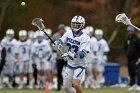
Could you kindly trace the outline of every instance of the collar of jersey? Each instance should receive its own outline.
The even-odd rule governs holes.
[[[73,30],[72,31],[73,37],[80,37],[83,33],[82,31],[81,34],[78,36],[76,36]]]

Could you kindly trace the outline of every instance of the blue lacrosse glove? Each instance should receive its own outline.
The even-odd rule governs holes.
[[[53,44],[53,49],[57,51],[58,49],[62,47],[61,41],[59,40],[58,40],[54,42],[56,44]]]

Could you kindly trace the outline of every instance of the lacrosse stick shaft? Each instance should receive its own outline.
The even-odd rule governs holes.
[[[40,31],[43,31],[44,32],[46,36],[50,39],[53,44],[55,45],[54,41],[52,39],[44,30],[44,29]],[[59,48],[58,49],[58,50],[61,54],[62,56],[64,54],[62,50]]]
[[[140,31],[140,28],[139,28],[132,24],[129,24],[132,26],[136,29]]]
[[[43,31],[45,35],[49,38],[54,45],[55,45],[54,41],[52,39],[44,30],[44,29],[40,31]]]

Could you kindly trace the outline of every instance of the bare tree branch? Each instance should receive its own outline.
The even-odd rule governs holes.
[[[7,8],[10,1],[11,0],[8,0],[3,4],[2,11],[0,18],[0,30],[1,32],[2,25],[4,18],[5,13]]]

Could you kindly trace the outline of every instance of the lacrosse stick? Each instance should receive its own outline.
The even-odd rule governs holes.
[[[50,39],[53,44],[55,45],[54,41],[53,41],[49,35],[45,32],[45,27],[43,23],[43,20],[40,18],[34,18],[32,21],[32,25],[36,26],[39,30],[44,32],[46,36]],[[62,54],[60,55],[63,55],[63,51],[58,47],[58,51]]]
[[[140,28],[139,28],[132,24],[129,18],[127,17],[125,13],[121,13],[123,14],[118,14],[115,19],[116,22],[120,22],[126,25],[130,25],[134,27],[135,29],[140,30]]]

